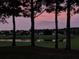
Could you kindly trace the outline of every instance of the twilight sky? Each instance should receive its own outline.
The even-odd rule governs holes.
[[[55,28],[55,24],[54,26],[55,22],[54,24],[55,20],[55,17],[53,13],[47,14],[49,13],[44,12],[43,14],[36,18],[35,19],[35,29],[54,29]],[[30,18],[18,17],[16,17],[16,30],[29,30],[31,26]],[[61,13],[60,15],[59,13],[58,19],[59,23],[57,24],[59,24],[59,28],[65,28],[66,26],[66,13]],[[0,23],[0,30],[12,30],[12,17],[9,17],[11,18],[6,19],[9,23],[8,25],[7,23],[5,24]],[[79,15],[77,14],[72,16],[71,17],[71,27],[79,27]]]

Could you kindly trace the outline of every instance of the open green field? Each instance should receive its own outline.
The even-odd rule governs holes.
[[[75,37],[71,39],[71,47],[74,49],[79,49],[79,35],[77,36],[75,36]]]
[[[55,36],[49,35],[41,35],[39,36],[35,36],[35,45],[40,47],[44,47],[53,48],[55,47],[55,42],[51,41],[54,40],[55,40]],[[79,49],[79,35],[78,35],[71,37],[71,48],[74,49]],[[59,35],[59,39],[58,43],[59,41],[58,45],[59,43],[59,48],[65,48],[66,42],[63,42],[64,36],[63,35]],[[11,46],[12,44],[12,42],[8,41],[0,41],[0,47],[7,46]],[[16,46],[31,46],[31,42],[16,42]],[[24,40],[29,39],[30,41],[30,36],[27,36],[23,39],[22,37],[21,40]],[[36,41],[39,39],[41,41]],[[4,40],[4,39],[3,38],[3,40]],[[6,38],[6,40],[7,40],[7,39]],[[18,39],[17,38],[17,40],[18,40]]]

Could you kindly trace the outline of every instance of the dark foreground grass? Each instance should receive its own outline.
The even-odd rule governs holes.
[[[33,48],[29,47],[25,47],[21,46],[23,47],[20,46],[18,47],[13,47],[15,48],[9,47],[1,47],[0,50],[0,59],[79,59],[79,50],[72,50],[69,52],[64,49],[60,49],[48,48],[37,47]]]

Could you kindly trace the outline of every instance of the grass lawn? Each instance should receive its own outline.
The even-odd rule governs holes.
[[[16,46],[30,46],[32,44],[29,42],[16,42]],[[12,46],[12,42],[8,42],[4,41],[5,42],[0,42],[0,47],[11,46]]]
[[[42,35],[38,37],[34,36],[37,37],[34,39],[43,39],[44,41],[38,42],[35,41],[35,45],[38,46],[43,47],[54,48],[55,47],[55,43],[51,41],[51,39],[55,39],[55,36],[49,35]],[[77,36],[73,36],[75,37],[71,38],[71,48],[74,49],[79,49],[79,35]],[[16,46],[31,46],[31,42],[16,42]],[[0,47],[7,46],[11,46],[12,44],[12,42],[8,42],[4,41],[3,43],[1,40],[0,45]],[[59,48],[65,48],[65,44],[67,44],[59,41],[58,45],[59,43]],[[63,36],[59,37],[62,38],[62,37]],[[45,40],[50,40],[48,41]],[[29,36],[28,35],[28,37],[29,37]],[[6,38],[6,40],[7,40],[7,39]]]
[[[40,47],[44,47],[53,48],[55,47],[55,43],[48,41],[44,41],[42,42],[35,42],[35,45]],[[31,42],[16,42],[16,46],[31,46]],[[12,44],[12,42],[8,42],[4,41],[5,42],[0,42],[0,47],[11,46]],[[59,48],[63,48],[64,46],[64,44],[60,43],[59,44]]]
[[[75,49],[79,49],[79,36],[75,36],[72,40],[71,38],[71,48]]]
[[[36,46],[45,47],[51,48],[55,48],[55,43],[53,42],[48,41],[44,41],[42,42],[36,42]],[[64,48],[65,44],[61,42],[57,43],[59,44],[59,48]]]

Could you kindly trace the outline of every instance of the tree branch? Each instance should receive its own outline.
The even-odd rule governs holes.
[[[35,18],[39,16],[45,12],[45,11],[44,9],[41,13],[33,17]]]

